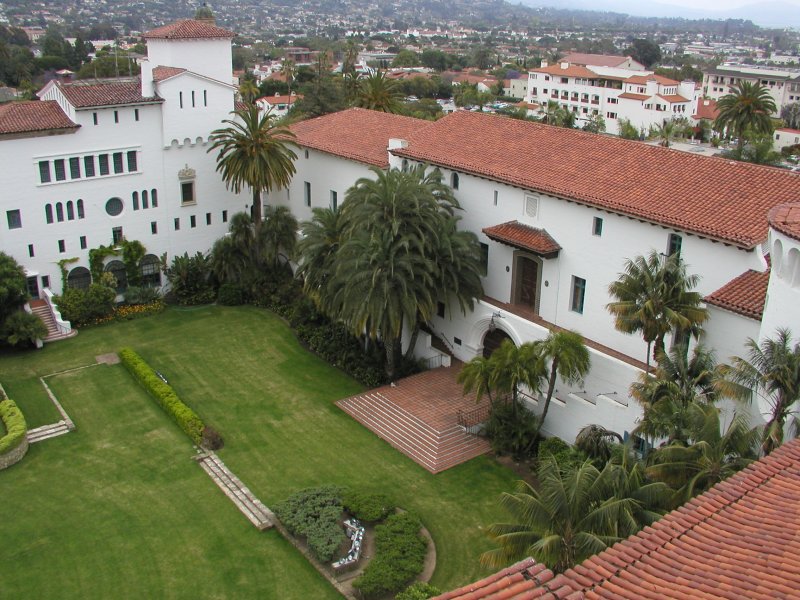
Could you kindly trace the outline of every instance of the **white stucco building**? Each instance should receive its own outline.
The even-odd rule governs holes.
[[[777,109],[776,116],[780,114],[781,110],[785,105],[796,102],[800,102],[800,69],[782,69],[770,67],[762,67],[749,65],[723,64],[715,67],[704,73],[702,87],[704,96],[716,100],[730,93],[732,87],[742,81],[761,84],[768,92],[774,101]]]

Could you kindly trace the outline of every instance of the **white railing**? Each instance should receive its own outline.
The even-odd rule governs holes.
[[[68,335],[72,330],[71,323],[63,319],[58,308],[53,299],[54,295],[49,288],[43,288],[42,293],[50,311],[51,315],[52,315],[59,334]]]

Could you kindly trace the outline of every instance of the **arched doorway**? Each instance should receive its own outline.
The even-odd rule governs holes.
[[[140,264],[140,271],[142,279],[142,285],[146,287],[157,287],[161,286],[161,273],[160,268],[161,264],[159,258],[153,254],[148,254],[141,259]]]
[[[87,289],[91,283],[91,275],[89,270],[85,267],[74,267],[69,273],[67,279],[67,287],[73,289]]]
[[[127,274],[124,263],[119,260],[113,260],[105,267],[105,271],[113,274],[117,282],[116,289],[117,293],[121,294],[125,292],[128,286],[127,279]]]
[[[483,358],[489,358],[494,351],[501,345],[503,341],[508,340],[513,341],[511,337],[506,332],[498,328],[490,329],[486,334],[483,341]]]

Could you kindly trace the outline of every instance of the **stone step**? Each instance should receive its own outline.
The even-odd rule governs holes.
[[[373,413],[389,422],[393,423],[410,433],[422,443],[434,445],[438,443],[440,437],[437,431],[425,424],[420,425],[418,421],[409,418],[407,414],[392,403],[387,401],[379,395],[365,394],[354,398],[348,399],[341,402],[365,412]]]
[[[29,430],[26,435],[29,443],[34,443],[69,433],[71,430],[68,424],[64,420],[57,423],[43,426]]]

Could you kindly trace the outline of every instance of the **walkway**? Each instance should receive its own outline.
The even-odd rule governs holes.
[[[470,412],[483,408],[486,401],[477,405],[473,394],[464,395],[460,384],[455,381],[462,364],[454,359],[452,367],[441,367],[399,380],[395,384],[379,388],[336,402],[339,407],[385,441],[432,473],[438,473],[490,451],[489,440],[467,433],[459,424],[459,415],[463,412]]]

